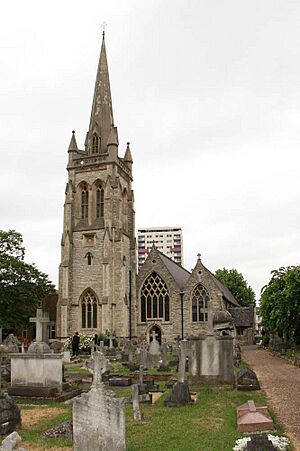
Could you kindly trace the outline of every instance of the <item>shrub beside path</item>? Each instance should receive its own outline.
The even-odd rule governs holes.
[[[300,368],[294,366],[283,359],[272,355],[269,351],[261,349],[251,349],[244,348],[242,351],[242,357],[251,367],[256,373],[262,388],[266,393],[269,404],[276,413],[278,420],[282,425],[292,441],[296,451],[300,451]]]

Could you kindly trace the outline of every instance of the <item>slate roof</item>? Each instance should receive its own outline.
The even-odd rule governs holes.
[[[236,327],[249,327],[253,325],[254,319],[254,310],[252,306],[248,306],[250,307],[241,307],[229,308],[228,310],[229,312],[232,316]]]
[[[233,295],[228,288],[224,285],[208,270],[210,273],[216,284],[222,293],[226,300],[232,304],[237,307],[239,307],[239,303],[236,300]]]
[[[180,289],[183,290],[191,273],[175,262],[158,250],[157,251],[164,264],[170,273],[173,277]]]

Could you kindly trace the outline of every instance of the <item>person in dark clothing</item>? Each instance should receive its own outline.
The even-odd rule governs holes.
[[[78,356],[79,350],[79,344],[80,340],[79,333],[77,332],[75,332],[75,334],[72,339],[72,352],[73,356]]]

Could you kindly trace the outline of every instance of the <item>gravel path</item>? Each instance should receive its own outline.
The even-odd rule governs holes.
[[[300,451],[300,368],[288,363],[283,359],[274,356],[265,350],[259,349],[244,349],[242,352],[243,359],[247,362],[256,373],[262,388],[266,392],[269,404],[276,413],[278,419],[291,439],[296,451]]]

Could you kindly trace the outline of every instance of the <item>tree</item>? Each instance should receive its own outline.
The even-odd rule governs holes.
[[[39,271],[34,264],[28,264],[24,262],[25,250],[22,235],[14,230],[4,231],[0,231],[0,326],[4,328],[19,327],[27,324],[29,316],[33,315],[38,303],[47,295],[55,292],[54,287],[49,280],[47,275]]]
[[[260,303],[260,314],[262,317],[264,327],[269,329],[282,337],[286,336],[289,339],[297,343],[300,343],[300,266],[291,266],[287,267],[282,267],[277,270],[271,271],[272,276],[270,282],[263,288]]]
[[[244,306],[255,305],[255,294],[251,287],[247,283],[242,274],[235,269],[230,269],[222,268],[224,269],[219,269],[215,272],[215,276],[229,289],[237,301],[241,305],[239,306]]]

